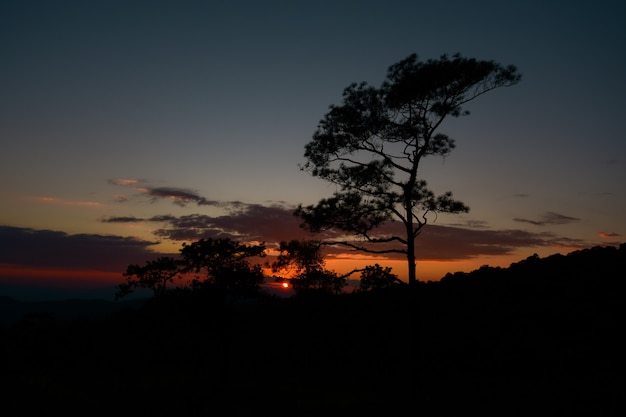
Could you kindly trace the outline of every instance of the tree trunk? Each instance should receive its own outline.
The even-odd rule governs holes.
[[[410,287],[415,287],[417,279],[416,276],[416,259],[414,251],[414,244],[413,240],[409,240],[409,244],[407,246],[408,253],[407,254],[408,278],[408,282]]]
[[[407,243],[407,255],[408,277],[408,282],[410,287],[413,288],[416,286],[417,277],[416,279],[416,267],[415,244],[415,239],[413,236],[413,225],[410,220],[411,218],[409,213],[408,221],[406,225]]]

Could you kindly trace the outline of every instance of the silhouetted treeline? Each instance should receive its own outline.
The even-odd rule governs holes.
[[[124,414],[197,416],[204,415],[300,415],[327,412],[354,415],[534,415],[621,415],[626,397],[622,333],[624,326],[624,272],[626,252],[625,245],[576,251],[570,254],[539,258],[534,256],[505,268],[483,267],[470,273],[449,274],[439,282],[422,283],[411,293],[406,286],[394,286],[382,290],[336,295],[325,292],[303,292],[288,300],[264,295],[231,304],[211,301],[211,294],[195,291],[175,291],[146,303],[142,308],[121,312],[96,320],[22,322],[2,330],[0,388],[6,415],[19,415],[22,410],[47,415],[53,410],[82,415]],[[26,395],[38,401],[20,401]]]

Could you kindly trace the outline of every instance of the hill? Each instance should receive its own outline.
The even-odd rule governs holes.
[[[25,410],[39,414],[57,410],[94,415],[116,412],[184,416],[207,415],[228,410],[227,415],[347,413],[361,415],[413,415],[440,416],[478,413],[482,415],[621,415],[626,398],[622,332],[624,328],[623,283],[626,250],[624,245],[619,248],[595,248],[542,259],[534,256],[505,268],[483,267],[473,272],[450,274],[439,282],[421,283],[414,293],[402,288],[370,293],[334,295],[312,294],[285,299],[264,297],[234,306],[208,302],[203,296],[174,296],[94,320],[24,321],[2,330],[0,389],[8,415]],[[28,403],[18,401],[25,393],[39,399]]]

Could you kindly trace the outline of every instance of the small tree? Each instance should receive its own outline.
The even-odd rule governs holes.
[[[186,268],[186,272],[203,273],[192,280],[192,288],[199,289],[208,287],[224,291],[231,296],[236,294],[257,293],[264,278],[260,264],[250,265],[249,259],[255,257],[265,257],[265,244],[251,245],[241,244],[230,239],[203,239],[189,244],[183,244],[181,251]]]
[[[151,289],[155,297],[163,295],[167,289],[167,285],[173,281],[176,276],[179,276],[182,271],[182,265],[181,261],[170,257],[160,257],[153,261],[147,261],[145,266],[141,266],[134,264],[129,265],[123,274],[125,281],[117,286],[118,290],[115,295],[116,300],[133,292],[134,288],[142,288]]]
[[[280,253],[276,260],[272,265],[272,271],[277,272],[283,270],[287,270],[295,276],[291,280],[293,288],[297,291],[317,290],[325,292],[339,293],[346,284],[346,277],[326,269],[323,255],[321,253],[321,242],[316,240],[306,240],[302,241],[292,240],[288,242],[282,241],[279,248]]]
[[[360,279],[359,291],[363,292],[388,288],[397,285],[402,284],[406,285],[399,279],[397,275],[392,273],[390,267],[383,267],[378,264],[366,266],[361,272]]]
[[[356,250],[374,253],[401,253],[407,258],[409,285],[416,286],[415,240],[428,222],[428,214],[434,212],[461,213],[470,210],[466,205],[453,199],[450,192],[436,196],[419,177],[419,166],[422,158],[433,155],[445,157],[455,146],[454,140],[438,130],[447,117],[457,117],[469,114],[464,105],[489,91],[518,83],[520,76],[514,66],[504,67],[492,61],[480,61],[455,55],[451,58],[445,55],[436,60],[419,62],[414,53],[405,59],[389,67],[386,79],[379,88],[363,83],[353,83],[344,90],[342,105],[333,106],[320,122],[312,140],[305,147],[306,162],[302,169],[339,187],[333,196],[322,200],[317,204],[304,207],[300,205],[295,212],[303,221],[302,226],[313,233],[333,229],[348,233],[361,239],[339,238],[333,242]],[[376,234],[380,225],[394,220],[403,227]],[[383,244],[375,249],[371,244]]]

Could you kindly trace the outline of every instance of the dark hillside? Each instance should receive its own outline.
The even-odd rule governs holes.
[[[422,283],[412,295],[404,287],[379,292],[334,296],[315,294],[284,299],[263,297],[230,307],[186,293],[147,303],[143,308],[116,313],[100,319],[36,322],[22,322],[1,331],[0,393],[6,415],[18,415],[22,410],[45,415],[60,409],[65,414],[97,415],[122,414],[198,416],[211,415],[298,415],[309,414],[458,416],[463,415],[621,415],[626,397],[622,334],[624,328],[623,311],[625,245],[620,248],[596,248],[543,259],[532,257],[506,268],[484,267],[469,274],[449,274],[440,282]],[[26,395],[38,401],[20,401]]]
[[[457,382],[466,380],[457,392],[466,394],[467,404],[500,406],[511,405],[522,415],[535,415],[533,408],[543,415],[618,415],[626,398],[623,333],[625,312],[623,298],[626,287],[626,244],[619,247],[599,247],[541,259],[534,256],[505,268],[483,267],[470,273],[449,274],[438,283],[429,283],[421,294],[420,313],[421,331],[425,336],[423,369],[442,384],[440,394],[432,393],[432,398],[444,396],[447,389],[454,389],[445,376],[449,372]]]

